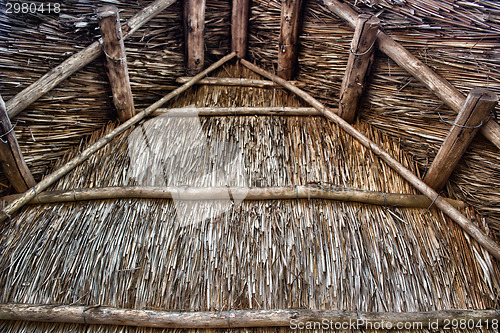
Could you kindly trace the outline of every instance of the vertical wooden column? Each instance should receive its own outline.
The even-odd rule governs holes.
[[[345,120],[350,123],[354,121],[360,102],[366,80],[367,75],[373,62],[374,46],[377,36],[378,29],[380,21],[377,17],[364,14],[358,15],[358,17],[352,42],[348,61],[345,74],[341,85],[339,105],[339,115]]]
[[[295,73],[295,69],[298,56],[298,43],[300,28],[300,23],[302,4],[302,0],[282,0],[281,15],[281,29],[279,39],[278,70],[278,75],[285,80],[291,80]]]
[[[247,49],[248,33],[248,22],[250,7],[250,0],[233,0],[232,13],[232,22],[231,26],[232,42],[232,52],[236,52],[238,59],[245,58]]]
[[[205,17],[205,12],[206,0],[184,0],[184,22],[185,42],[186,64],[186,73],[189,75],[194,75],[202,71],[204,67],[204,39]]]
[[[5,174],[8,179],[18,193],[24,192],[36,185],[35,181],[25,162],[11,123],[7,113],[5,103],[0,95],[0,163]]]
[[[118,7],[111,5],[106,5],[97,9],[97,14],[103,42],[102,45],[106,58],[105,62],[113,96],[114,104],[121,122],[124,122],[135,115],[135,109],[130,84],[124,44],[118,12]]]
[[[498,100],[498,96],[489,90],[480,88],[475,88],[469,92],[468,96],[454,123],[436,156],[424,179],[425,183],[437,191],[442,189],[464,153],[481,126],[487,123],[491,112],[494,108]]]

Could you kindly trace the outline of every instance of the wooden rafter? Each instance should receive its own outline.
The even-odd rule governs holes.
[[[278,68],[278,75],[286,80],[290,80],[294,76],[298,55],[299,41],[299,37],[301,22],[302,0],[282,0],[281,15],[281,27],[279,39]]]
[[[102,44],[105,56],[105,63],[113,97],[113,101],[119,117],[120,121],[123,122],[129,119],[135,115],[134,103],[131,89],[125,50],[118,10],[117,6],[111,5],[107,5],[100,7],[97,11],[97,15],[99,20],[99,24],[103,41]]]
[[[205,18],[205,14],[206,0],[184,0],[184,25],[185,43],[186,65],[186,73],[189,75],[195,75],[204,69],[204,40]]]

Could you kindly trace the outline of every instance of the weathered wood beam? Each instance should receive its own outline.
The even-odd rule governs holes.
[[[319,111],[326,117],[335,123],[342,129],[379,157],[417,189],[428,198],[440,209],[496,258],[500,261],[500,246],[477,226],[470,221],[435,191],[383,149],[361,133],[335,113],[322,104],[306,92],[275,75],[243,59],[242,58],[241,63],[248,68],[261,75],[269,79],[279,83],[289,90],[293,92]]]
[[[282,86],[274,82],[267,80],[263,80],[240,78],[227,78],[211,77],[207,77],[196,83],[202,85],[237,86],[254,87],[261,88],[282,88]],[[182,84],[188,82],[192,77],[177,77],[176,82]],[[304,82],[296,81],[289,81],[293,84],[299,87],[304,87],[306,86]]]
[[[186,117],[209,116],[253,116],[257,115],[266,116],[321,116],[322,114],[314,108],[308,107],[204,107],[198,108],[194,106],[186,106],[188,107],[176,108],[161,108],[152,113],[151,116],[165,115],[172,117]]]
[[[229,190],[232,197],[241,200],[279,200],[302,199],[320,199],[362,203],[383,206],[393,206],[411,208],[427,208],[432,203],[429,199],[422,195],[386,193],[328,186],[324,188],[312,186],[269,187],[261,188],[235,187],[174,187],[130,186],[121,186],[117,187],[83,188],[70,190],[50,191],[42,192],[28,203],[37,204],[84,201],[89,200],[120,199],[134,198],[153,199],[200,200],[221,200],[228,199]],[[464,208],[465,204],[458,200],[446,199],[455,207]],[[19,195],[10,195],[2,198],[2,201],[9,202],[19,197]]]
[[[498,101],[498,96],[494,93],[486,89],[476,88],[471,90],[462,109],[459,113],[448,134],[430,167],[424,179],[425,183],[437,191],[439,191],[444,187],[450,176],[481,126],[489,120],[490,116]]]
[[[294,76],[298,58],[299,40],[299,36],[301,24],[302,0],[282,0],[281,15],[281,27],[279,39],[278,68],[278,74],[282,79],[290,80]]]
[[[494,329],[496,325],[491,323],[500,319],[500,315],[495,309],[477,310],[463,310],[459,309],[422,312],[374,312],[334,310],[287,309],[255,310],[207,311],[190,312],[147,310],[139,310],[99,306],[57,305],[36,305],[8,303],[0,305],[0,320],[42,322],[83,324],[92,325],[119,325],[139,327],[174,328],[201,328],[205,329],[226,328],[286,327],[290,329],[305,328],[306,322],[318,329],[325,323],[329,324],[328,330],[369,329],[382,330],[412,328],[412,330],[431,329],[437,329],[455,321],[471,324],[480,324],[483,329]]]
[[[39,98],[58,85],[72,74],[79,70],[92,61],[98,58],[102,52],[101,44],[102,39],[91,44],[84,49],[76,53],[54,68],[44,75],[39,79],[6,102],[7,110],[8,114],[11,119]],[[123,38],[126,39],[146,23],[166,8],[175,2],[175,0],[156,0],[148,6],[129,19],[127,23],[122,26],[122,30],[124,34]]]
[[[366,81],[373,62],[374,54],[374,46],[376,41],[380,19],[374,16],[364,14],[360,14],[357,19],[356,27],[350,49],[350,53],[344,77],[341,85],[339,107],[339,115],[345,120],[350,123],[354,121],[360,102]]]
[[[205,14],[206,0],[184,0],[184,24],[185,42],[186,64],[186,73],[189,75],[194,75],[200,72],[204,67],[204,40],[205,18]]]
[[[250,8],[250,0],[233,0],[232,5],[232,16],[231,31],[232,41],[231,45],[232,49],[232,52],[236,52],[238,58],[245,58],[247,50],[248,34],[248,24]]]
[[[377,38],[379,49],[421,82],[429,89],[435,93],[440,99],[452,109],[459,113],[465,101],[465,96],[446,80],[431,69],[407,50],[400,44],[384,33],[380,32]],[[357,17],[357,13],[347,5],[337,0],[322,0],[328,9],[348,23],[354,29]],[[481,128],[480,132],[496,146],[500,149],[500,126],[496,121],[492,119]]]
[[[236,56],[235,53],[231,53],[216,62],[200,73],[193,77],[191,81],[176,89],[163,97],[144,110],[120,125],[93,144],[88,147],[79,155],[75,157],[66,164],[47,176],[35,186],[26,192],[20,197],[12,202],[2,210],[0,212],[0,223],[10,218],[16,212],[35,197],[37,194],[42,192],[58,180],[83,162],[121,133],[138,123],[167,102],[178,96],[194,85],[197,81],[204,77],[211,72]]]
[[[107,72],[111,87],[114,104],[121,122],[124,122],[135,115],[134,103],[131,89],[125,50],[124,42],[121,29],[118,8],[113,5],[107,5],[100,7],[97,11],[97,16],[99,20],[99,24],[103,42],[102,45],[106,60],[105,61]]]
[[[7,113],[5,103],[0,95],[0,164],[7,178],[17,192],[24,192],[36,184],[34,179],[27,165],[26,164],[18,143],[14,130]]]

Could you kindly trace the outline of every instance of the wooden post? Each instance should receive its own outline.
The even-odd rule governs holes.
[[[476,88],[471,90],[462,109],[459,113],[440,149],[430,167],[424,179],[425,183],[437,191],[442,189],[464,153],[481,126],[489,120],[490,112],[495,108],[499,96],[488,90],[480,88]]]
[[[295,72],[295,69],[298,56],[298,44],[300,28],[300,23],[302,4],[302,0],[285,0],[282,2],[281,13],[281,29],[279,39],[278,68],[278,75],[285,80],[291,80]]]
[[[231,27],[232,41],[232,52],[236,52],[238,58],[245,58],[247,49],[248,31],[248,22],[250,7],[250,0],[233,0],[232,13],[232,23]]]
[[[388,56],[409,73],[416,78],[437,95],[444,103],[457,112],[459,112],[465,102],[465,96],[446,80],[431,69],[400,44],[383,32],[379,32],[377,39],[379,49]],[[322,0],[328,9],[337,15],[354,28],[356,23],[357,13],[346,4],[336,0]],[[489,120],[480,130],[482,134],[496,146],[500,149],[500,125],[494,120]]]
[[[470,235],[496,258],[500,261],[500,246],[477,226],[470,221],[448,202],[418,177],[399,162],[387,152],[357,130],[334,112],[326,107],[306,92],[275,75],[243,59],[240,61],[244,66],[265,77],[282,85],[289,90],[293,92],[319,111],[326,117],[337,124],[343,130],[354,138],[361,144],[372,151],[375,155],[379,157],[429,199],[448,216],[454,221],[466,232]]]
[[[20,149],[14,130],[7,113],[5,103],[0,95],[0,163],[6,176],[17,192],[24,192],[36,184],[34,179],[26,164]]]
[[[339,111],[339,115],[345,120],[350,123],[354,121],[360,102],[367,76],[373,63],[374,45],[376,41],[378,29],[381,20],[376,17],[364,14],[358,16],[354,34],[350,49],[350,53],[340,92]]]
[[[174,328],[200,328],[205,329],[228,328],[284,327],[293,329],[308,322],[310,323],[327,325],[329,330],[340,327],[347,329],[355,323],[357,329],[377,327],[385,331],[399,326],[404,327],[413,327],[434,329],[448,325],[453,322],[464,323],[475,326],[479,324],[486,328],[495,327],[500,317],[496,309],[474,310],[460,309],[419,312],[373,312],[338,310],[290,309],[210,311],[175,311],[141,310],[109,307],[105,306],[53,305],[39,305],[8,303],[0,305],[0,320],[43,322],[83,324],[92,325],[119,325],[139,327]]]
[[[184,22],[185,42],[186,64],[186,73],[189,75],[194,75],[200,72],[204,67],[204,39],[205,17],[205,10],[206,0],[184,0]]]
[[[97,16],[99,20],[99,24],[103,40],[102,45],[106,59],[105,63],[112,91],[114,104],[121,122],[124,122],[135,115],[135,110],[129,77],[124,44],[120,23],[118,8],[113,5],[106,5],[97,9]]]
[[[80,51],[74,54],[57,66],[48,72],[39,79],[12,98],[6,103],[8,114],[11,119],[39,98],[55,87],[72,74],[99,57],[102,51],[98,40]],[[122,29],[124,32],[124,40],[129,37],[145,24],[166,8],[176,1],[174,0],[156,0],[132,17],[123,25]]]

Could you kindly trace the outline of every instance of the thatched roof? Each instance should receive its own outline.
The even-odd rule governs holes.
[[[322,200],[187,202],[171,200],[122,199],[114,200],[25,206],[0,232],[0,302],[87,305],[99,304],[126,308],[197,311],[202,310],[303,308],[372,311],[424,311],[461,308],[472,309],[498,308],[500,285],[499,263],[440,211],[378,206]],[[415,189],[365,148],[323,117],[204,117],[189,119],[160,117],[147,120],[123,134],[53,186],[52,190],[127,185],[212,186],[334,186],[395,193],[417,193]],[[500,59],[497,51],[500,35],[500,8],[495,1],[408,0],[402,1],[349,1],[360,12],[378,14],[384,30],[465,94],[476,86],[500,92]],[[102,60],[97,59],[22,112],[13,123],[25,159],[37,181],[118,125]],[[423,85],[378,51],[356,127],[419,176],[426,172],[457,114]],[[76,51],[90,44],[100,34],[94,11],[100,1],[70,1],[62,14],[0,15],[0,93],[6,101]],[[185,74],[181,2],[176,2],[125,41],[135,107],[141,110],[178,86],[174,79]],[[336,108],[353,31],[319,1],[305,1],[296,80],[306,83],[305,90],[327,105]],[[500,150],[478,134],[448,182],[445,194],[469,204],[461,212],[497,241],[500,234]],[[281,89],[199,87],[189,90],[166,107],[200,106],[305,106],[304,102]],[[276,69],[281,2],[252,0],[249,27],[248,59],[270,69]],[[230,51],[231,2],[207,0],[205,31],[206,66]],[[82,325],[0,322],[0,332],[85,331]],[[147,4],[143,2],[105,1],[119,6],[121,19],[126,20]],[[216,76],[261,78],[236,65],[227,65]],[[124,327],[90,327],[89,331],[128,331]],[[0,175],[4,195],[13,192],[4,176]],[[144,139],[152,153],[143,152]]]

